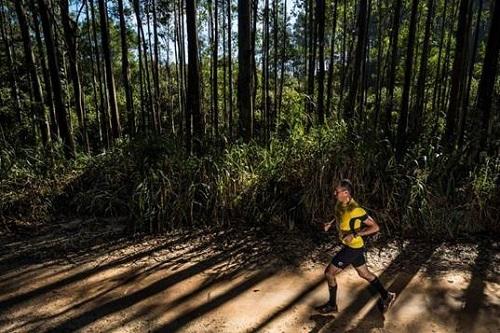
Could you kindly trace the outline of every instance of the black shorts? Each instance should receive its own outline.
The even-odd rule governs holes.
[[[346,267],[351,264],[355,267],[358,267],[366,263],[365,256],[365,247],[359,248],[352,248],[345,245],[332,259],[331,263],[335,266],[342,269]]]

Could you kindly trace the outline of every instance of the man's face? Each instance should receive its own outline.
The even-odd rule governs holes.
[[[343,202],[347,202],[349,198],[349,193],[346,188],[338,186],[338,187],[335,188],[335,196],[338,201]]]

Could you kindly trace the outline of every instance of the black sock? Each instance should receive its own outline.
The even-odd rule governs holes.
[[[329,286],[329,303],[332,305],[336,306],[336,299],[337,289],[337,285],[333,286]]]
[[[380,281],[376,276],[375,279],[371,281],[370,280],[370,285],[376,292],[380,293],[381,297],[385,300],[387,298],[388,294],[387,290],[384,288]]]

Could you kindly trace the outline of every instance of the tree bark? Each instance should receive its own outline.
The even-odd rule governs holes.
[[[492,96],[495,84],[495,79],[498,68],[498,60],[500,48],[500,40],[497,34],[500,29],[500,2],[496,1],[494,5],[488,37],[481,77],[478,90],[477,109],[477,127],[479,130],[475,138],[474,152],[475,156],[472,158],[476,159],[480,150],[488,151],[488,140],[490,127],[491,113]]]
[[[158,122],[158,127],[160,134],[162,131],[162,121],[161,123],[162,115],[162,91],[160,87],[160,69],[159,60],[160,54],[159,47],[158,28],[157,11],[157,7],[156,0],[152,0],[153,13],[153,29],[154,45],[153,49],[154,51],[153,72],[153,76],[155,87],[155,92],[156,110]]]
[[[333,17],[331,37],[330,44],[330,55],[328,72],[327,85],[327,89],[326,110],[327,116],[333,115],[332,105],[333,89],[333,81],[334,65],[335,43],[336,34],[337,16],[337,12],[338,0],[334,0],[333,3],[333,14],[332,12]]]
[[[112,137],[116,139],[121,135],[120,117],[119,116],[116,98],[116,94],[115,83],[113,73],[109,34],[107,12],[106,5],[104,0],[99,0],[100,26],[102,45],[102,49],[105,62],[106,79],[111,117],[111,129]]]
[[[324,110],[324,88],[325,66],[325,58],[324,54],[325,44],[325,0],[316,0],[316,14],[318,34],[317,40],[318,44],[319,61],[318,80],[318,94],[317,98],[318,114],[318,123],[323,124],[325,119]]]
[[[128,120],[128,132],[130,136],[134,136],[136,132],[135,115],[133,101],[132,88],[130,82],[130,76],[128,52],[127,29],[124,11],[123,0],[118,0],[118,8],[120,20],[120,37],[121,43],[122,65],[122,76],[125,93],[126,100],[126,104]]]
[[[228,126],[229,138],[232,139],[234,134],[233,127],[233,85],[232,62],[232,17],[231,0],[227,0],[227,13],[228,45],[228,89],[229,101],[228,118],[229,116],[228,122]]]
[[[22,0],[14,1],[17,15],[22,35],[26,67],[29,72],[32,91],[34,99],[34,102],[32,106],[32,111],[36,116],[42,139],[43,145],[47,148],[49,148],[51,139],[49,132],[49,127],[45,111],[40,82],[36,70],[29,29],[24,5]]]
[[[251,0],[238,0],[238,59],[239,63],[238,80],[238,106],[240,114],[239,117],[239,127],[240,135],[245,142],[249,142],[253,135],[253,130],[252,115],[253,111],[252,96],[253,92],[252,65],[251,21]]]
[[[106,93],[105,82],[105,75],[101,61],[101,53],[99,50],[97,35],[97,31],[95,15],[94,0],[90,0],[91,13],[93,40],[95,47],[96,64],[97,72],[97,76],[99,87],[100,105],[101,107],[100,114],[96,116],[100,119],[101,127],[101,132],[103,136],[103,142],[105,147],[109,148],[111,143],[110,140],[111,123],[110,120],[108,100]]]
[[[395,85],[396,73],[398,62],[398,44],[400,21],[400,16],[402,4],[402,0],[397,0],[394,8],[394,12],[392,28],[391,35],[391,57],[389,73],[389,79],[387,93],[385,110],[384,129],[386,133],[386,137],[392,138],[392,114],[394,103],[394,91]]]
[[[434,0],[428,0],[427,5],[428,10],[426,19],[424,36],[420,64],[419,75],[417,81],[417,90],[416,103],[413,111],[410,116],[411,132],[411,140],[415,143],[417,143],[422,129],[422,117],[425,106],[425,84],[427,76],[427,70],[429,50],[430,34],[434,12]]]
[[[74,141],[73,138],[70,119],[67,114],[63,99],[63,95],[62,86],[59,75],[60,74],[59,67],[52,30],[52,26],[50,22],[50,8],[46,0],[38,0],[38,6],[42,23],[43,30],[46,46],[53,92],[56,115],[58,124],[64,147],[65,156],[68,158],[74,158],[76,154]]]
[[[198,40],[197,31],[196,8],[196,0],[186,1],[186,17],[188,49],[188,81],[187,96],[188,96],[186,105],[188,114],[192,115],[193,121],[193,150],[198,156],[202,153],[204,130],[203,118],[200,104],[201,100],[200,89],[200,78],[198,54]]]
[[[76,35],[77,31],[77,23],[72,21],[70,17],[68,0],[60,0],[59,5],[61,12],[61,16],[64,32],[65,42],[68,49],[69,61],[69,73],[73,87],[73,96],[76,113],[79,122],[81,139],[86,153],[90,152],[89,140],[87,130],[87,123],[85,105],[85,101],[78,69],[77,50],[77,39]]]
[[[268,139],[269,123],[269,78],[269,0],[265,0],[264,5],[264,18],[263,27],[264,33],[263,40],[262,63],[262,83],[261,87],[262,89],[262,126],[261,128],[263,133],[264,141],[267,142],[269,138]]]
[[[473,72],[476,59],[479,39],[480,28],[483,0],[479,0],[479,5],[475,28],[474,35],[471,45],[472,54],[470,56],[468,60],[468,64],[467,83],[465,87],[464,98],[462,103],[463,107],[463,111],[459,120],[459,133],[458,146],[461,147],[463,143],[466,128],[465,130],[467,120],[470,103],[470,93],[473,76]]]
[[[450,102],[446,117],[446,126],[442,141],[444,147],[449,151],[453,150],[456,143],[457,136],[456,135],[456,119],[460,112],[460,102],[462,98],[461,92],[463,91],[462,86],[463,85],[465,61],[467,54],[467,23],[469,14],[468,11],[470,0],[461,0],[458,21],[458,25],[456,35],[456,42],[455,55],[452,72],[450,98]]]
[[[59,131],[56,118],[53,99],[52,94],[52,88],[49,71],[47,67],[45,54],[46,54],[43,44],[42,40],[39,26],[39,22],[37,12],[35,5],[35,0],[30,0],[30,8],[33,14],[33,23],[37,45],[38,51],[40,56],[40,60],[42,71],[43,79],[45,87],[45,104],[48,110],[49,118],[49,126],[51,134],[51,139],[56,141],[59,136]]]
[[[358,95],[358,88],[360,80],[360,76],[361,68],[364,57],[364,53],[366,36],[367,14],[367,0],[361,0],[360,3],[358,19],[357,26],[357,42],[352,79],[352,83],[349,92],[348,99],[346,102],[345,114],[345,118],[349,126],[353,126],[352,122],[355,115],[356,99]]]
[[[17,117],[17,121],[20,123],[22,119],[21,116],[21,105],[20,101],[18,85],[17,80],[17,75],[14,64],[12,56],[11,46],[9,42],[5,28],[7,24],[4,21],[4,7],[3,0],[0,0],[0,7],[2,11],[0,14],[0,23],[2,38],[4,42],[5,50],[7,58],[7,64],[9,72],[10,84],[11,98],[13,102],[13,106]]]
[[[412,79],[414,48],[417,22],[418,0],[413,0],[412,5],[410,23],[408,40],[408,44],[406,52],[405,67],[405,72],[401,106],[400,114],[398,122],[397,135],[396,158],[401,159],[402,158],[407,146],[407,130],[408,120],[409,98],[410,88]]]

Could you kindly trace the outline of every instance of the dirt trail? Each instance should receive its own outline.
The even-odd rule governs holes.
[[[46,233],[28,241],[3,237],[0,255],[0,332],[498,332],[500,328],[500,289],[498,244],[486,241],[476,244],[427,244],[408,241],[374,244],[367,254],[369,265],[389,289],[399,293],[395,304],[384,317],[377,308],[375,298],[370,296],[366,283],[350,268],[340,274],[338,299],[340,313],[327,316],[318,315],[312,308],[327,299],[327,289],[322,277],[324,265],[337,247],[327,242],[316,245],[317,241],[305,240],[300,234],[246,227],[241,229],[191,231],[151,238],[137,242],[116,238],[100,242],[84,242],[78,242],[63,231],[48,238]]]

